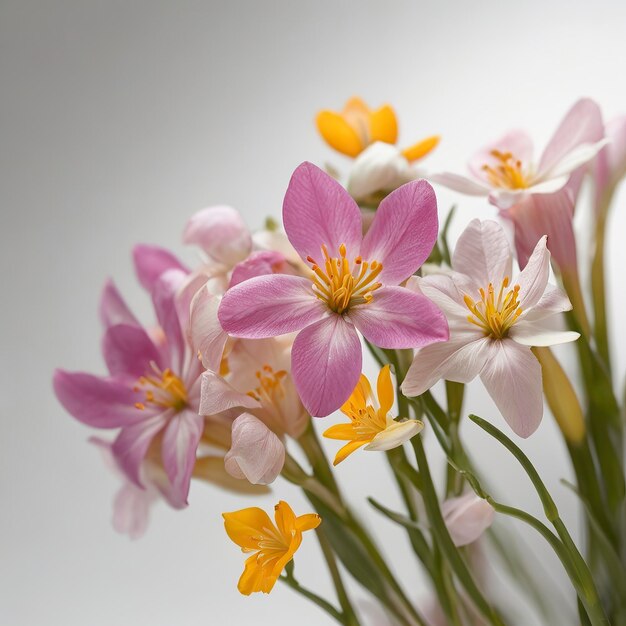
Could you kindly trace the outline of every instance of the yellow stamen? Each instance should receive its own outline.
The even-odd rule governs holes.
[[[244,571],[238,583],[239,592],[246,595],[256,592],[270,593],[284,566],[290,561],[301,544],[303,532],[316,528],[322,522],[318,514],[308,514],[296,517],[290,506],[281,500],[275,508],[275,525],[261,508],[253,507],[230,513],[224,513],[225,529],[231,540],[239,546],[244,553],[253,553],[246,561]]]
[[[140,410],[145,410],[146,405],[152,405],[167,409],[171,408],[179,411],[186,407],[188,401],[186,388],[182,380],[168,368],[162,372],[154,362],[151,363],[153,374],[140,377],[134,387],[134,391],[139,392],[143,391],[145,399],[144,402],[136,402],[135,407]]]
[[[324,258],[323,266],[318,265],[316,261],[311,256],[307,259],[312,265],[313,277],[313,291],[317,297],[327,303],[330,309],[341,315],[352,306],[372,302],[374,292],[381,287],[381,282],[374,282],[382,271],[383,265],[374,260],[370,262],[365,261],[359,256],[354,261],[354,268],[352,268],[346,256],[347,252],[345,244],[340,244],[339,249],[339,257],[330,257],[326,245],[322,245],[322,251]]]
[[[524,172],[522,162],[518,159],[510,152],[503,152],[496,150],[492,150],[491,154],[499,163],[495,166],[491,166],[486,164],[481,167],[486,173],[491,184],[496,187],[511,189],[523,189],[529,187],[528,175]]]
[[[479,289],[480,299],[475,301],[468,295],[464,295],[464,301],[471,314],[467,317],[468,321],[482,329],[486,335],[498,339],[503,339],[522,313],[519,303],[519,294],[520,286],[516,285],[511,289],[507,289],[509,285],[509,278],[505,277],[496,296],[493,284],[489,283],[487,290]]]

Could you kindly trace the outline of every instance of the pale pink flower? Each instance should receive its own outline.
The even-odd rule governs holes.
[[[479,376],[508,424],[519,436],[527,437],[535,431],[541,421],[543,410],[541,366],[530,350],[530,346],[547,346],[575,340],[580,335],[553,329],[554,317],[572,308],[569,300],[558,288],[548,285],[550,258],[545,236],[540,239],[525,268],[515,280],[511,279],[512,257],[508,242],[501,226],[492,221],[473,220],[459,238],[452,259],[452,272],[448,275],[436,275],[411,279],[408,286],[426,295],[444,311],[450,327],[450,341],[419,349],[401,387],[406,396],[419,396],[441,379],[467,383]]]
[[[461,496],[448,499],[442,503],[441,510],[447,529],[454,543],[458,547],[465,546],[477,540],[492,524],[495,512],[494,508],[485,500],[479,497],[473,492],[469,492]]]
[[[575,171],[593,159],[606,143],[603,138],[599,108],[596,103],[588,99],[581,99],[568,112],[537,162],[533,159],[533,144],[528,134],[520,130],[513,130],[479,150],[468,162],[470,177],[449,173],[435,174],[428,179],[465,194],[488,197],[491,203],[502,209],[507,209],[528,197],[538,194],[551,194],[564,188]]]
[[[357,384],[361,371],[362,352],[357,329],[373,344],[389,349],[418,347],[447,339],[448,331],[442,314],[426,297],[397,286],[418,269],[428,256],[437,237],[437,209],[433,189],[424,181],[408,183],[391,194],[381,203],[368,234],[363,237],[360,211],[354,200],[336,181],[311,163],[303,163],[293,174],[284,201],[283,220],[290,242],[312,269],[310,278],[275,274],[253,278],[233,287],[224,295],[218,314],[223,328],[232,336],[250,339],[272,337],[299,331],[292,349],[292,372],[299,395],[310,414],[317,416],[327,415],[342,405]]]
[[[201,364],[188,347],[185,339],[188,314],[180,309],[177,296],[188,275],[175,259],[156,248],[139,247],[134,250],[139,280],[150,290],[158,324],[157,328],[149,331],[143,328],[128,308],[112,283],[106,284],[101,301],[100,315],[106,327],[101,349],[110,374],[102,377],[80,372],[55,371],[53,384],[56,395],[67,411],[80,421],[95,428],[120,430],[112,446],[117,465],[136,486],[143,487],[141,472],[142,464],[148,453],[154,454],[156,448],[171,487],[170,503],[176,506],[185,506],[197,449],[204,427],[204,418],[198,414]]]
[[[626,116],[621,116],[611,120],[605,125],[604,130],[605,136],[609,142],[597,156],[595,162],[594,174],[596,189],[597,202],[599,203],[602,195],[606,189],[616,185],[626,174]]]

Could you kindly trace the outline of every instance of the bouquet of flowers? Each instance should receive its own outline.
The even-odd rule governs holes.
[[[504,535],[490,528],[494,515],[520,520],[541,536],[571,581],[571,602],[582,625],[626,624],[626,550],[623,400],[612,369],[604,269],[606,228],[614,192],[626,169],[626,116],[605,124],[597,104],[586,98],[573,105],[538,159],[526,132],[510,131],[469,158],[469,175],[424,172],[417,163],[439,144],[435,135],[406,148],[397,147],[398,124],[390,105],[372,111],[360,98],[351,98],[341,112],[321,111],[316,120],[321,137],[335,150],[353,159],[348,174],[304,162],[294,171],[285,194],[281,227],[269,217],[263,230],[251,234],[236,209],[216,205],[194,214],[184,227],[183,242],[201,249],[201,263],[190,269],[168,250],[141,244],[132,251],[137,278],[153,303],[156,324],[142,325],[111,281],[105,284],[98,309],[103,326],[102,353],[109,373],[104,376],[57,370],[53,380],[57,399],[72,416],[92,428],[115,431],[114,438],[91,438],[123,483],[114,503],[114,528],[136,539],[146,530],[151,504],[160,498],[176,509],[187,507],[191,479],[206,481],[250,496],[275,488],[278,501],[272,514],[254,506],[223,514],[226,536],[247,554],[237,589],[243,594],[270,593],[279,580],[326,612],[328,619],[351,626],[363,623],[363,611],[350,592],[358,583],[385,612],[389,623],[406,626],[516,623],[509,610],[491,591],[481,550],[496,551],[537,609],[550,624],[568,621],[534,581],[532,568],[518,553],[512,528]],[[428,579],[433,602],[418,604],[386,561],[383,550],[347,500],[332,468],[352,455],[374,452],[385,456],[404,511],[370,498],[371,514],[384,516],[408,537],[414,557]],[[569,452],[584,529],[584,542],[575,543],[523,443],[541,423],[546,402]],[[543,504],[543,519],[516,506],[514,493],[495,494],[486,476],[481,476],[459,427],[465,420],[508,451],[511,464],[520,464]],[[452,250],[446,234],[451,220],[465,219],[451,210],[441,228],[433,183],[467,195],[482,196],[497,209],[492,220],[470,219]],[[324,598],[297,579],[293,559],[307,531],[315,531],[337,597]],[[479,417],[464,405],[464,388],[478,377],[502,415]],[[282,480],[301,487],[311,508],[297,513],[280,496]],[[587,212],[594,227],[588,242],[576,238],[573,224],[574,210]],[[579,368],[568,375],[552,346],[570,342]],[[424,440],[445,454],[446,464],[435,472],[432,450],[426,453]],[[379,365],[376,381],[362,374],[364,356]],[[323,424],[324,447],[315,426]]]

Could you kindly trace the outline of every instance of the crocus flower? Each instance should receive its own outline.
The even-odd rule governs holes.
[[[244,571],[238,583],[238,590],[245,596],[255,592],[270,593],[285,566],[290,562],[301,544],[303,532],[317,528],[322,521],[318,514],[306,514],[297,517],[291,507],[285,501],[279,501],[275,508],[275,525],[262,509],[253,507],[229,513],[224,513],[225,529],[230,539],[246,553],[254,552],[246,561]]]
[[[468,162],[471,178],[447,172],[430,176],[430,180],[465,194],[488,197],[491,203],[502,209],[507,209],[530,195],[541,194],[551,194],[564,188],[574,171],[593,159],[605,144],[600,123],[601,117],[596,103],[588,99],[582,99],[575,104],[563,120],[538,161],[534,161],[532,140],[525,131],[513,130],[479,150]]]
[[[348,399],[360,377],[362,354],[357,329],[374,345],[390,349],[416,347],[447,339],[448,331],[443,315],[431,301],[398,285],[416,271],[429,255],[437,235],[437,208],[433,190],[424,180],[408,183],[391,194],[382,202],[367,234],[363,238],[360,211],[353,199],[336,181],[312,164],[304,162],[293,174],[284,200],[283,217],[286,232],[292,245],[311,266],[311,278],[276,274],[252,278],[231,288],[223,297],[218,313],[222,328],[232,336],[251,339],[277,336],[298,331],[292,350],[292,374],[302,402],[312,416],[325,416],[338,408]]]
[[[495,511],[489,503],[471,491],[461,496],[448,499],[442,503],[441,510],[447,529],[454,543],[458,547],[465,546],[477,540],[493,522]]]
[[[546,346],[576,340],[578,333],[553,330],[554,316],[572,308],[569,299],[558,289],[548,284],[550,258],[545,236],[540,239],[526,266],[515,281],[511,280],[512,253],[502,228],[496,222],[473,220],[459,238],[452,260],[452,274],[412,279],[408,287],[418,289],[436,303],[446,314],[450,328],[450,341],[419,349],[402,385],[403,394],[417,397],[441,379],[467,383],[479,376],[508,424],[519,436],[527,437],[535,431],[541,420],[543,409],[541,368],[529,346]]]
[[[101,317],[106,324],[102,346],[103,354],[110,375],[102,377],[80,372],[55,371],[53,383],[56,395],[67,411],[80,421],[97,429],[121,429],[111,448],[118,466],[135,485],[143,487],[141,472],[142,464],[147,454],[153,454],[156,447],[171,488],[171,504],[183,507],[186,503],[190,480],[196,457],[196,451],[204,426],[204,420],[198,413],[201,365],[188,348],[185,340],[186,324],[177,305],[177,294],[188,274],[180,269],[168,269],[156,279],[154,272],[145,270],[155,264],[145,263],[138,268],[142,283],[150,288],[159,327],[151,332],[143,328],[132,314],[111,282],[106,285],[101,302]],[[138,255],[145,261],[145,257],[140,250]]]
[[[366,450],[388,450],[400,446],[423,429],[422,421],[405,419],[398,421],[394,420],[390,413],[394,400],[394,388],[391,380],[390,365],[385,365],[380,371],[377,382],[378,403],[376,400],[370,384],[366,376],[362,374],[358,384],[347,402],[341,407],[341,411],[350,419],[350,423],[333,425],[322,434],[328,438],[349,442],[339,450],[332,465],[336,465],[362,446]]]
[[[341,153],[351,157],[356,157],[368,147],[377,142],[383,142],[387,144],[395,144],[398,136],[398,126],[395,111],[387,104],[376,110],[370,109],[363,100],[357,97],[352,97],[346,104],[342,112],[336,112],[328,110],[321,111],[317,116],[316,121],[319,132],[330,146]],[[414,161],[424,156],[434,149],[439,141],[439,136],[431,136],[402,151],[403,156],[409,161]]]

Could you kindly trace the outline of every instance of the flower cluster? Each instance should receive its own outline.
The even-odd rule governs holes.
[[[146,531],[151,503],[163,498],[173,508],[187,507],[192,478],[251,495],[265,493],[278,476],[301,487],[316,512],[299,516],[282,500],[275,506],[275,522],[258,506],[223,514],[227,535],[249,554],[238,587],[241,593],[270,592],[279,578],[344,624],[358,624],[358,613],[345,590],[336,560],[401,624],[424,624],[425,619],[388,568],[378,548],[345,499],[317,436],[317,418],[324,418],[323,437],[344,442],[332,464],[337,465],[358,451],[384,452],[407,507],[402,514],[372,500],[376,509],[407,531],[416,555],[432,579],[437,610],[449,624],[504,623],[478,582],[483,574],[475,543],[489,527],[496,511],[521,518],[549,537],[571,578],[587,623],[602,624],[605,610],[616,610],[608,590],[596,603],[594,580],[528,458],[506,434],[474,415],[471,419],[506,446],[528,472],[555,527],[556,536],[530,514],[496,502],[461,438],[464,386],[479,377],[511,432],[526,439],[540,427],[546,400],[569,447],[581,497],[594,517],[589,523],[618,561],[623,537],[619,511],[624,500],[620,408],[613,391],[603,283],[594,292],[594,325],[589,320],[572,217],[585,178],[594,182],[594,213],[597,225],[593,280],[602,280],[604,228],[612,194],[626,170],[626,124],[622,118],[605,125],[595,102],[581,99],[566,116],[538,160],[534,160],[530,136],[516,129],[478,151],[469,161],[470,176],[419,171],[414,163],[435,149],[440,138],[433,135],[407,148],[397,148],[398,120],[390,105],[374,110],[355,97],[340,112],[322,111],[315,120],[325,142],[353,161],[344,187],[333,175],[306,161],[296,168],[287,186],[282,209],[283,232],[272,220],[262,231],[251,232],[236,209],[212,206],[193,215],[184,228],[181,242],[200,250],[200,260],[190,268],[166,249],[140,244],[132,252],[137,278],[152,303],[155,318],[145,326],[132,312],[111,280],[104,285],[100,305],[105,376],[57,369],[53,383],[58,400],[73,417],[92,428],[113,431],[115,436],[91,438],[123,483],[114,503],[114,527],[134,538]],[[514,227],[514,247],[500,222],[470,220],[450,253],[446,230],[440,232],[437,199],[431,183],[488,199],[505,225]],[[341,604],[339,610],[298,582],[291,561],[306,531],[315,529]],[[549,346],[573,342],[578,348],[585,394],[578,393]],[[444,494],[437,493],[422,440],[432,432],[448,460]],[[380,365],[375,390],[364,373],[364,347]],[[328,425],[329,416],[339,409],[348,420]],[[293,453],[295,447],[307,459],[304,467]],[[445,408],[438,386],[445,380]]]

